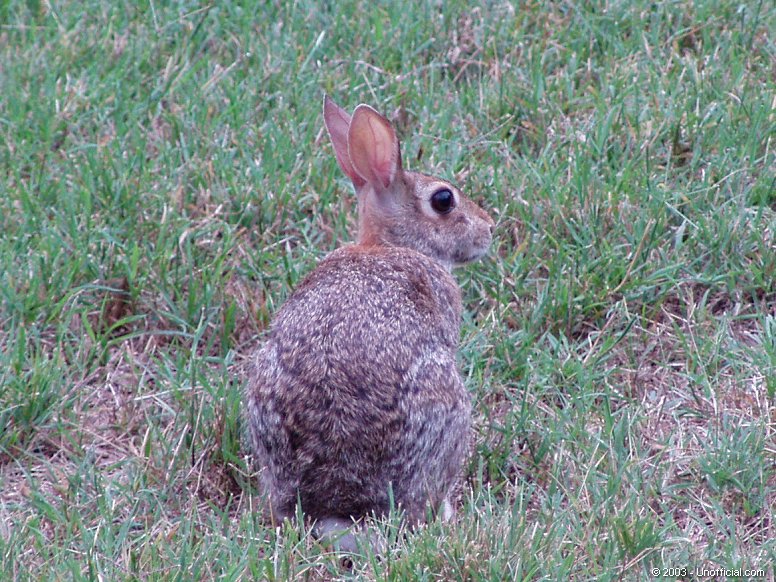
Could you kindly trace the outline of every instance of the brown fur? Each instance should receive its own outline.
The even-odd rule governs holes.
[[[470,436],[470,399],[455,365],[461,312],[460,292],[448,269],[451,265],[477,258],[489,246],[493,223],[485,213],[445,181],[402,171],[396,137],[386,120],[370,109],[356,111],[353,124],[369,122],[379,138],[396,147],[391,159],[349,163],[344,144],[353,149],[350,116],[327,101],[326,118],[340,165],[353,180],[359,199],[360,224],[359,243],[333,251],[301,284],[274,317],[267,341],[257,353],[246,394],[246,415],[253,451],[261,469],[262,481],[274,520],[293,517],[297,501],[308,518],[319,521],[321,533],[328,534],[366,516],[387,514],[391,496],[413,524],[424,520],[428,511],[449,507],[448,498],[463,465]],[[427,199],[436,187],[456,192],[456,210],[440,216],[429,210]],[[386,152],[386,145],[368,142],[363,147]]]

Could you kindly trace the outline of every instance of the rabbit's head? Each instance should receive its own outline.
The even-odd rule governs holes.
[[[358,199],[359,219],[358,244],[364,246],[389,246],[410,248],[437,260],[448,268],[479,258],[485,253],[491,241],[494,223],[488,214],[447,181],[419,173],[403,170],[399,143],[396,133],[388,120],[368,105],[359,105],[351,116],[326,96],[324,102],[324,120],[340,167],[353,182]]]

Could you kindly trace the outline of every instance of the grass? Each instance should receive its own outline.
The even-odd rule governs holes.
[[[0,565],[4,579],[330,579],[341,575],[380,580],[627,579],[700,579],[694,568],[739,570],[717,579],[773,579],[776,559],[776,141],[776,8],[763,1],[488,3],[369,3],[19,2],[0,3],[0,529]],[[460,363],[475,405],[476,438],[454,524],[434,524],[405,536],[394,518],[375,526],[395,544],[385,557],[357,560],[351,572],[299,527],[271,528],[259,521],[238,418],[245,363],[279,305],[323,256],[353,236],[356,205],[322,129],[321,102],[324,91],[348,108],[367,101],[395,120],[409,166],[453,178],[499,221],[491,257],[456,273],[466,301]]]

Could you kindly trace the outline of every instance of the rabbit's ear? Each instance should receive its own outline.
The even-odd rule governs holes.
[[[389,121],[369,106],[362,104],[357,107],[351,120],[348,132],[348,144],[349,156],[354,169],[365,180],[379,190],[388,188],[392,183],[402,168],[399,142],[395,132]]]
[[[340,167],[351,180],[357,189],[364,185],[365,181],[354,169],[349,156],[348,149],[348,131],[351,120],[351,116],[344,110],[334,103],[328,96],[324,96],[324,122],[334,148],[337,161]]]

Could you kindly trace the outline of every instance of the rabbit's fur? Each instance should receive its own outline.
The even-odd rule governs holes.
[[[462,296],[449,268],[482,256],[491,242],[493,220],[449,182],[402,169],[399,142],[389,122],[370,107],[361,104],[351,117],[326,97],[324,104],[324,118],[338,161],[355,186],[359,211],[358,242],[332,252],[309,274],[275,315],[267,341],[255,356],[246,394],[246,422],[273,521],[293,517],[298,501],[305,516],[317,522],[319,534],[328,536],[367,516],[388,514],[391,497],[412,524],[425,521],[428,509],[450,516],[449,496],[459,476],[469,446],[471,402],[456,366]],[[341,545],[353,551],[355,544],[351,535]]]

